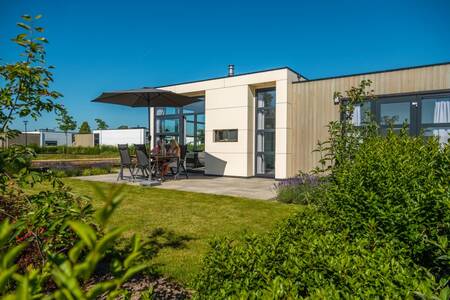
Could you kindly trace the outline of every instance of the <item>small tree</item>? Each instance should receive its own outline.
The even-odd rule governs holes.
[[[119,129],[126,129],[130,128],[126,125],[122,125],[117,128]]]
[[[62,96],[60,93],[50,90],[49,86],[53,80],[53,75],[51,72],[52,66],[47,66],[45,60],[45,50],[44,45],[48,42],[45,38],[39,35],[45,30],[42,27],[34,26],[34,21],[40,19],[41,14],[33,18],[28,15],[22,16],[23,22],[16,24],[25,31],[11,40],[24,49],[20,56],[25,58],[21,61],[11,64],[4,64],[0,65],[0,140],[16,136],[20,131],[10,129],[11,123],[17,118],[31,117],[32,119],[36,120],[40,117],[42,112],[60,111],[64,108],[54,101]]]
[[[84,121],[81,125],[79,129],[79,133],[82,134],[87,134],[91,133],[91,129],[87,121]]]
[[[321,157],[319,161],[319,166],[313,170],[316,173],[320,173],[332,171],[334,167],[351,158],[357,148],[364,139],[377,133],[377,125],[372,120],[362,126],[356,126],[353,122],[353,115],[356,107],[363,104],[366,101],[371,101],[375,99],[374,92],[371,88],[372,80],[362,80],[357,87],[352,87],[343,94],[339,92],[334,92],[334,99],[339,99],[339,110],[341,118],[339,121],[333,121],[328,124],[329,139],[323,142],[318,142],[318,148],[313,151],[320,153]]]
[[[109,128],[109,127],[106,123],[106,122],[101,119],[97,118],[98,119],[95,119],[96,124],[97,122],[97,129],[100,130],[105,130]]]
[[[67,132],[75,130],[77,126],[77,122],[73,119],[73,117],[68,114],[66,110],[63,110],[59,118],[57,118],[57,122],[60,130],[61,130],[65,133],[66,139],[66,148],[68,143],[67,136]]]

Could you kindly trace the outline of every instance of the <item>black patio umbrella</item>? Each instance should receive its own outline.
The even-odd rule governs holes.
[[[148,107],[148,120],[149,142],[151,138],[150,123],[151,118],[150,111],[150,107],[181,107],[198,101],[197,98],[186,96],[165,90],[153,88],[143,88],[139,89],[128,90],[109,92],[105,92],[91,102],[109,103],[134,107]]]

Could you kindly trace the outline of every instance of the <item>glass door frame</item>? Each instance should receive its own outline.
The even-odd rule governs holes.
[[[194,138],[193,152],[201,152],[205,150],[199,150],[199,140],[198,132],[199,124],[204,126],[205,128],[205,122],[203,121],[199,121],[198,115],[204,115],[204,113],[200,113],[194,112],[191,113],[183,113],[181,117],[182,121],[182,127],[179,128],[183,130],[181,131],[180,129],[180,141],[182,141],[184,145],[186,142],[187,133],[186,131],[187,129],[185,125],[188,123],[193,123],[193,140]],[[193,122],[187,119],[188,115],[193,117]],[[204,144],[205,140],[204,142],[203,140],[203,146]]]
[[[255,106],[254,104],[255,110],[255,144],[254,151],[255,149],[254,166],[254,173],[255,177],[275,178],[276,158],[276,87],[265,88],[255,89]],[[263,159],[265,153],[274,155],[274,165],[273,174],[269,173],[263,173],[265,174],[258,173],[258,155],[262,155]],[[258,129],[258,111],[263,111],[264,112],[269,110],[273,110],[274,114],[274,129]],[[273,147],[274,151],[258,151],[258,134],[262,133],[264,137],[264,132],[273,132],[274,136]],[[266,91],[275,91],[275,102],[273,108],[262,107],[258,107],[258,93]]]
[[[154,117],[154,129],[153,131],[154,143],[156,146],[156,141],[161,137],[165,138],[167,136],[173,136],[178,137],[178,143],[183,144],[184,135],[180,133],[184,132],[184,125],[183,118],[178,114],[173,114],[161,116],[157,116],[155,112]],[[165,121],[168,120],[178,120],[178,132],[158,132],[158,128],[157,124],[159,120],[159,122]]]
[[[204,108],[205,102],[205,98],[206,97],[202,96],[197,97],[203,104],[203,109],[201,112],[195,111],[191,111],[187,112],[186,109],[189,105],[182,107],[155,107],[153,113],[153,143],[155,144],[157,140],[161,137],[173,136],[178,138],[178,143],[182,145],[186,143],[186,138],[185,140],[186,133],[185,122],[193,122],[187,120],[187,116],[194,116],[194,151],[198,150],[197,145],[199,140],[197,130],[199,124],[203,124],[204,127],[206,122],[202,121],[198,121],[198,116],[205,114]],[[157,123],[166,120],[178,120],[178,132],[157,132],[158,128]],[[158,110],[160,109],[164,110],[164,114],[158,116]],[[174,110],[174,113],[165,114],[167,109]]]

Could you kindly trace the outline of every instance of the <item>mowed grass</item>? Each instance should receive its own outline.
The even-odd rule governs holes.
[[[264,233],[273,228],[276,223],[292,214],[300,208],[299,206],[282,204],[277,202],[207,194],[195,193],[127,185],[123,187],[124,200],[112,219],[112,225],[126,226],[128,235],[138,233],[143,236],[147,235],[155,228],[161,228],[189,238],[184,247],[178,248],[165,248],[159,253],[154,262],[160,265],[159,269],[164,275],[188,285],[199,271],[202,259],[209,247],[209,241],[216,237],[236,237],[243,232]],[[65,179],[66,183],[71,186],[76,194],[90,196],[95,207],[102,204],[97,200],[93,183],[74,179]],[[114,185],[106,183],[94,183],[106,192],[112,190]]]

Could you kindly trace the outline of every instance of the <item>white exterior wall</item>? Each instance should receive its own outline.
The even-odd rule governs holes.
[[[292,129],[288,122],[288,112],[291,101],[289,89],[293,81],[298,81],[300,76],[286,68],[275,70],[210,80],[177,85],[160,87],[181,94],[192,95],[205,94],[205,174],[218,175],[248,177],[255,176],[255,169],[254,165],[255,157],[255,107],[255,90],[259,88],[276,87],[276,106],[275,177],[280,179],[288,176],[287,165],[292,154],[287,145],[288,136]],[[238,142],[222,142],[216,143],[213,139],[214,131],[220,129],[238,129]],[[152,114],[151,125],[153,129],[153,112]]]
[[[93,133],[95,134],[99,134],[99,145],[111,145],[116,146],[119,144],[144,144],[146,140],[145,135],[147,130],[142,128],[137,128],[135,129],[121,129],[99,130],[94,130]]]

